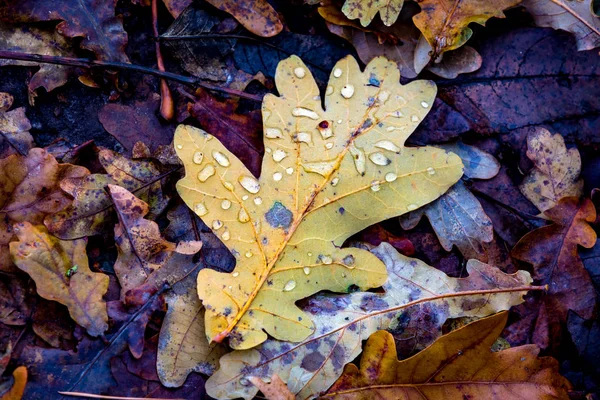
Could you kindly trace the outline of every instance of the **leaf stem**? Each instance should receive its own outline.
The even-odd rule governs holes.
[[[204,82],[197,78],[182,75],[133,64],[118,62],[95,60],[87,58],[78,58],[55,56],[51,56],[4,50],[0,50],[0,59],[4,59],[24,61],[49,64],[73,66],[88,69],[108,69],[127,70],[152,75],[160,78],[177,82],[194,87],[201,87],[208,90],[219,92],[259,102],[262,102],[262,97],[237,90],[223,87]]]

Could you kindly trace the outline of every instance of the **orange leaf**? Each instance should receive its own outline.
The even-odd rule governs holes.
[[[10,390],[0,397],[0,400],[21,400],[24,392],[27,381],[28,375],[26,367],[20,366],[15,369],[13,373],[14,380],[14,384]]]
[[[567,392],[572,385],[558,373],[558,361],[549,357],[537,357],[539,350],[535,345],[527,345],[491,353],[490,348],[504,328],[508,314],[504,312],[475,322],[443,336],[430,346],[413,357],[401,361],[397,359],[395,343],[391,334],[385,331],[377,331],[368,340],[360,364],[360,370],[353,364],[346,365],[344,373],[323,398],[350,399],[370,399],[374,398],[393,399],[496,399],[500,400],[515,399],[569,399]]]

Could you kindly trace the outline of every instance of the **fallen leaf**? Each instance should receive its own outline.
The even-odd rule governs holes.
[[[271,378],[267,379],[267,378],[250,377],[249,380],[254,385],[260,390],[267,400],[294,400],[295,398],[294,394],[290,392],[286,385],[276,373]]]
[[[59,182],[65,179],[76,179],[87,173],[85,168],[68,164],[60,164],[43,149],[35,148],[30,150],[27,156],[13,155],[0,160],[0,180],[1,184],[0,195],[0,269],[5,271],[10,269],[13,264],[10,258],[8,244],[14,237],[13,224],[19,222],[27,221],[33,224],[41,224],[46,216],[58,212],[66,207],[71,203],[71,199],[60,190]]]
[[[0,47],[6,50],[49,56],[74,57],[73,46],[70,40],[66,38],[51,28],[44,28],[30,24],[23,26],[14,25],[14,21],[2,22],[0,24]],[[29,92],[33,92],[42,87],[49,92],[65,84],[71,76],[75,75],[74,68],[62,65],[11,60],[0,60],[0,66],[10,65],[33,66],[38,66],[39,70],[28,81]],[[2,13],[2,6],[0,2],[0,13]]]
[[[402,228],[407,230],[415,227],[425,214],[428,218],[441,244],[446,251],[451,251],[455,244],[465,258],[469,259],[473,258],[488,262],[484,244],[492,241],[494,229],[491,221],[476,198],[466,187],[463,182],[459,181],[437,200],[416,211],[406,214],[400,218]],[[465,176],[475,179],[491,179],[498,173],[500,165],[492,155],[458,141],[456,144],[442,145],[438,146],[459,155],[463,163]]]
[[[123,146],[126,150],[132,150],[136,142],[141,141],[148,144],[153,151],[159,145],[171,144],[173,134],[173,128],[167,125],[163,125],[155,115],[160,106],[160,95],[151,92],[145,101],[136,101],[133,105],[113,104],[113,103],[105,105],[97,115],[105,130],[115,137]]]
[[[35,226],[28,222],[14,224],[13,228],[20,241],[10,243],[10,252],[14,262],[19,268],[29,274],[36,283],[36,288],[39,295],[46,299],[58,302],[67,306],[72,319],[87,330],[90,335],[98,336],[104,333],[108,327],[107,320],[106,304],[102,298],[108,287],[108,277],[104,274],[92,272],[89,268],[85,248],[87,241],[83,239],[72,241],[62,241],[51,236],[43,226]],[[70,270],[76,271],[69,275]]]
[[[521,192],[542,212],[555,207],[560,199],[566,197],[580,197],[583,193],[583,180],[579,179],[581,168],[581,160],[579,152],[576,147],[567,150],[563,137],[559,134],[552,135],[549,131],[543,128],[538,128],[527,136],[527,157],[534,163],[534,167],[527,175],[520,186]]]
[[[98,155],[99,160],[108,174],[87,174],[72,178],[61,179],[60,186],[63,191],[74,197],[73,204],[62,211],[49,216],[44,221],[50,232],[62,239],[75,239],[101,233],[113,227],[116,220],[112,203],[105,189],[108,184],[118,185],[130,191],[150,206],[150,217],[160,214],[166,207],[168,199],[162,192],[161,180],[179,168],[161,174],[156,164],[150,160],[131,160],[108,149],[101,149]]]
[[[273,8],[266,0],[207,0],[207,2],[217,8],[230,14],[247,29],[254,34],[264,37],[270,37],[276,35],[281,32],[283,26],[276,11]]]
[[[569,314],[567,321],[567,328],[573,340],[575,346],[579,355],[584,361],[588,365],[596,372],[596,376],[600,375],[600,366],[597,361],[600,357],[600,345],[599,341],[600,337],[600,323],[598,319],[589,321],[580,317],[575,313],[571,311]]]
[[[576,1],[556,0],[524,0],[522,4],[534,18],[535,23],[539,26],[548,27],[565,30],[574,34],[577,41],[577,49],[581,51],[584,50],[590,50],[596,47],[600,46],[600,19],[593,12],[593,0],[580,0]]]
[[[369,243],[370,245],[377,246],[384,242],[389,243],[402,254],[407,256],[411,256],[415,253],[415,249],[410,240],[405,237],[396,236],[381,226],[381,224],[377,224],[368,227],[352,237],[350,241],[356,240],[356,241]]]
[[[13,96],[4,92],[0,92],[0,134],[2,141],[0,147],[0,157],[4,158],[10,155],[15,154],[26,155],[33,146],[33,138],[29,132],[31,128],[31,124],[25,113],[25,107],[20,107],[9,111],[14,101]]]
[[[538,357],[539,350],[534,344],[492,352],[491,347],[500,334],[507,320],[507,312],[496,315],[471,323],[442,337],[422,352],[406,360],[398,360],[394,340],[389,332],[379,331],[370,336],[360,362],[360,370],[353,364],[346,365],[343,376],[321,398],[350,399],[369,399],[373,397],[407,399],[418,398],[437,399],[460,398],[513,399],[570,399],[567,393],[571,388],[569,381],[560,375],[558,362],[550,357]]]
[[[173,287],[166,297],[168,309],[161,328],[157,356],[156,366],[161,383],[168,387],[182,387],[191,371],[211,375],[217,367],[219,358],[228,351],[223,344],[209,344],[205,334],[204,310],[196,292],[196,284],[197,274],[191,274]]]
[[[33,296],[35,291],[27,278],[15,274],[14,276],[8,275],[0,275],[0,323],[13,326],[22,326],[26,324],[32,312],[32,305],[30,301]]]
[[[210,134],[191,127],[179,126],[175,134],[175,147],[186,168],[186,176],[176,184],[178,192],[187,205],[208,222],[237,259],[236,269],[230,274],[205,269],[198,274],[198,293],[206,310],[206,332],[210,341],[220,342],[228,336],[234,349],[252,348],[267,339],[267,332],[279,340],[302,341],[314,331],[313,323],[294,303],[321,290],[344,292],[353,284],[361,288],[379,287],[386,279],[385,266],[367,251],[338,248],[349,236],[375,223],[417,208],[437,198],[462,175],[462,164],[457,156],[435,148],[403,148],[404,142],[427,113],[433,102],[436,88],[428,81],[416,81],[404,86],[399,84],[399,72],[395,64],[383,58],[374,59],[362,74],[356,61],[350,57],[341,60],[334,69],[325,100],[326,111],[322,110],[318,87],[299,57],[292,56],[279,64],[276,81],[280,96],[267,95],[262,103],[265,147],[261,177],[257,180],[241,162]],[[380,203],[381,207],[368,206],[374,202]],[[325,230],[322,220],[329,220]]]
[[[452,51],[445,52],[432,62],[431,57],[433,50],[422,34],[416,46],[414,57],[415,70],[418,74],[426,67],[428,71],[447,79],[455,79],[461,74],[477,71],[482,66],[482,58],[478,52],[473,48],[469,46],[463,46]]]
[[[40,338],[53,347],[57,348],[73,339],[73,331],[75,324],[70,320],[68,310],[65,306],[54,301],[47,301],[40,298],[35,307],[35,311],[32,317],[32,329]]]
[[[264,149],[261,137],[262,124],[259,110],[243,114],[235,113],[236,105],[229,101],[219,101],[202,89],[198,89],[195,94],[195,101],[188,104],[188,111],[199,123],[201,128],[211,133],[219,140],[227,143],[230,151],[240,159],[254,175],[260,174],[260,166]]]
[[[191,4],[192,4],[193,0],[163,0],[164,5],[173,17],[176,18]],[[132,0],[132,3],[137,4],[141,4],[145,6],[151,6],[151,0]]]
[[[503,10],[518,4],[522,0],[500,0],[492,2],[477,0],[423,0],[419,2],[422,11],[413,17],[414,22],[433,49],[432,59],[435,59],[444,52],[456,49],[464,45],[474,32],[467,26],[473,22],[484,25],[489,18],[493,17],[504,18]]]
[[[27,382],[27,369],[23,366],[18,366],[13,372],[14,383],[10,390],[2,395],[0,398],[0,400],[22,400],[23,396]]]
[[[404,0],[346,0],[342,8],[342,12],[350,19],[359,19],[362,26],[367,27],[379,12],[382,21],[385,25],[390,26],[397,20],[404,3]]]
[[[378,329],[393,329],[401,342],[411,342],[414,351],[428,345],[440,335],[442,326],[447,319],[468,316],[483,317],[521,303],[531,281],[529,274],[523,271],[508,276],[496,268],[472,259],[467,265],[469,277],[459,279],[450,277],[419,260],[402,256],[387,243],[383,243],[372,252],[385,263],[388,270],[389,279],[383,286],[385,293],[358,292],[346,295],[320,294],[307,301],[303,310],[312,316],[316,326],[315,333],[300,343],[289,343],[270,339],[254,349],[231,352],[220,359],[220,369],[207,381],[206,390],[210,396],[220,399],[238,398],[253,399],[258,389],[249,384],[248,376],[269,377],[276,372],[298,398],[309,398],[324,391],[341,375],[344,365],[357,357],[362,350],[362,341]],[[429,318],[420,318],[425,313]]]
[[[515,258],[533,265],[533,276],[536,282],[542,285],[548,285],[548,294],[542,297],[538,315],[531,320],[533,327],[533,339],[541,348],[554,347],[560,342],[569,309],[575,312],[581,317],[587,319],[592,318],[595,307],[596,294],[589,275],[584,266],[578,253],[578,245],[589,249],[596,243],[596,233],[589,224],[596,220],[596,211],[592,202],[588,198],[580,202],[577,198],[562,198],[555,207],[544,212],[545,216],[555,223],[535,230],[524,236],[513,248],[511,255]]]
[[[84,49],[91,51],[101,60],[121,62],[129,62],[128,58],[125,53],[125,47],[127,43],[127,34],[123,28],[121,16],[115,16],[115,0],[83,1],[66,1],[58,3],[52,0],[25,0],[16,2],[12,0],[1,0],[0,5],[0,19],[11,23],[18,22],[49,21],[62,21],[55,27],[58,32],[68,38],[81,38],[80,46]]]

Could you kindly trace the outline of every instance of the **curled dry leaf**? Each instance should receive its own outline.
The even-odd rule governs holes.
[[[71,42],[52,28],[44,28],[32,25],[22,26],[13,25],[14,21],[5,22],[3,20],[0,24],[0,46],[2,49],[26,53],[50,56],[75,57]],[[39,70],[29,79],[28,86],[31,93],[42,86],[48,92],[65,84],[71,76],[75,74],[74,68],[61,65],[48,64],[13,60],[0,60],[0,66],[9,65],[39,66]]]
[[[600,20],[599,16],[594,14],[593,9],[594,0],[580,0],[576,1],[560,0],[524,0],[522,4],[529,12],[533,17],[536,24],[540,26],[569,31],[575,35],[577,43],[578,50],[590,50],[596,47],[600,46]]]
[[[108,288],[108,277],[104,274],[92,272],[89,268],[85,248],[87,241],[83,239],[71,241],[63,241],[51,236],[43,226],[35,226],[27,222],[23,222],[14,225],[14,230],[20,241],[10,243],[10,252],[14,262],[22,270],[29,274],[36,283],[37,293],[45,299],[56,301],[67,306],[72,319],[86,329],[91,336],[100,336],[107,328],[107,317],[106,304],[102,298]]]
[[[87,174],[73,178],[61,179],[60,186],[65,192],[74,197],[73,204],[64,210],[48,217],[44,222],[50,231],[55,235],[63,239],[74,239],[101,233],[111,228],[116,221],[111,200],[105,189],[108,184],[118,185],[133,193],[149,205],[150,209],[150,216],[159,215],[167,205],[168,199],[162,194],[161,180],[177,169],[161,174],[154,162],[146,160],[131,160],[112,151],[105,149],[99,151],[98,159],[108,174]]]
[[[569,399],[568,392],[571,388],[569,381],[560,375],[558,362],[550,357],[538,357],[539,350],[534,344],[492,352],[490,349],[502,331],[507,320],[507,312],[496,315],[474,322],[443,336],[422,352],[406,360],[398,361],[394,339],[388,332],[378,331],[369,338],[358,369],[354,364],[348,364],[344,370],[344,374],[328,391],[322,398],[347,399],[371,399],[376,396],[380,398],[409,399],[425,398],[430,399],[469,398],[502,400],[513,399]]]
[[[562,198],[555,207],[544,212],[545,216],[555,223],[535,230],[527,234],[516,244],[511,253],[514,258],[533,264],[533,276],[538,284],[548,285],[548,294],[542,297],[538,315],[534,320],[533,340],[542,348],[556,345],[560,340],[569,309],[586,319],[592,318],[595,306],[596,294],[589,275],[578,253],[578,246],[589,248],[594,246],[597,236],[590,224],[596,220],[596,210],[591,200],[585,199],[581,202],[576,198]]]
[[[23,22],[44,21],[61,21],[56,27],[58,32],[68,38],[81,38],[81,47],[94,52],[99,59],[108,61],[129,62],[125,52],[125,47],[127,43],[127,34],[123,28],[121,16],[115,16],[115,7],[116,3],[112,0],[84,1],[68,0],[57,3],[52,0],[25,0],[16,2],[12,0],[0,0],[0,20],[13,23],[17,21]]]
[[[0,92],[0,157],[4,158],[12,154],[26,155],[33,146],[33,138],[29,132],[31,128],[31,124],[25,113],[25,107],[20,107],[9,111],[14,101],[13,96],[8,93]]]
[[[559,134],[552,135],[549,131],[543,128],[538,128],[527,136],[527,157],[532,160],[535,166],[525,178],[520,187],[521,192],[542,212],[555,207],[561,198],[570,196],[579,197],[583,194],[583,180],[578,179],[581,171],[581,160],[579,152],[576,148],[567,149],[563,137]]]
[[[464,45],[474,32],[467,25],[474,22],[484,25],[487,20],[492,17],[504,18],[503,10],[518,4],[522,0],[502,0],[492,1],[470,0],[423,0],[419,2],[422,11],[413,17],[414,22],[433,49],[432,57],[435,61],[438,56],[447,51],[456,49]]]
[[[27,221],[33,224],[41,224],[46,216],[58,212],[66,207],[71,203],[71,199],[60,189],[59,182],[68,179],[77,179],[88,173],[85,168],[68,164],[59,164],[54,157],[42,149],[36,148],[30,150],[27,156],[12,155],[0,161],[0,269],[7,270],[13,265],[9,255],[8,244],[14,237],[12,229],[13,223]]]
[[[236,257],[237,265],[232,274],[203,269],[198,276],[198,293],[206,309],[206,332],[209,340],[219,342],[229,336],[232,348],[241,349],[253,347],[265,341],[268,333],[280,340],[301,341],[313,333],[314,327],[310,317],[296,306],[295,302],[322,290],[345,292],[356,286],[363,289],[380,286],[386,279],[385,266],[365,250],[338,248],[349,236],[379,221],[411,211],[437,198],[462,175],[462,163],[456,155],[432,147],[404,148],[404,142],[428,112],[435,96],[435,86],[429,81],[416,81],[401,86],[396,64],[383,58],[375,58],[362,73],[353,57],[347,57],[338,62],[331,74],[323,111],[318,88],[310,72],[298,57],[293,56],[279,63],[275,79],[280,96],[266,95],[263,102],[263,117],[265,148],[261,175],[258,180],[222,143],[206,132],[187,126],[179,126],[175,135],[175,147],[185,166],[186,176],[177,185],[178,192],[187,205],[206,221]]]
[[[27,370],[25,366],[18,366],[13,372],[14,383],[8,392],[4,393],[0,398],[0,400],[22,400],[23,396],[27,382],[28,375]]]
[[[265,0],[206,0],[211,4],[217,8],[230,14],[247,29],[251,32],[259,36],[266,37],[270,37],[278,34],[284,28],[277,13],[269,3]]]
[[[256,395],[258,389],[252,386],[248,380],[248,376],[269,377],[276,372],[298,398],[308,398],[324,391],[341,375],[344,365],[360,354],[363,340],[379,329],[392,329],[401,341],[412,341],[415,349],[423,348],[441,335],[441,327],[447,319],[467,316],[482,317],[504,310],[522,302],[523,296],[530,287],[531,278],[527,272],[520,271],[512,275],[505,274],[496,268],[472,259],[467,265],[469,277],[459,279],[450,277],[418,260],[402,256],[387,243],[383,243],[372,252],[386,264],[389,278],[384,285],[385,293],[358,292],[346,295],[322,294],[310,299],[303,308],[313,319],[316,326],[315,333],[300,343],[288,343],[270,339],[255,349],[231,352],[220,359],[220,369],[207,381],[206,390],[210,396],[220,399],[240,398],[251,399]],[[420,314],[427,314],[427,318],[422,318]]]
[[[492,222],[483,209],[479,201],[466,187],[463,182],[458,182],[437,200],[416,211],[401,217],[400,221],[403,229],[413,229],[421,219],[423,215],[427,216],[441,244],[446,251],[451,251],[454,244],[467,259],[473,258],[488,262],[485,252],[484,244],[493,241],[493,227]],[[491,179],[498,173],[500,165],[492,155],[458,141],[456,144],[438,145],[448,151],[452,151],[462,159],[464,166],[464,173],[467,177],[477,179]]]
[[[183,385],[191,371],[196,371],[210,376],[217,367],[219,358],[228,351],[225,345],[219,344],[209,344],[205,334],[204,311],[196,290],[196,282],[197,274],[191,274],[174,286],[166,296],[168,309],[161,328],[158,347],[156,368],[161,382],[168,387],[178,387]]]

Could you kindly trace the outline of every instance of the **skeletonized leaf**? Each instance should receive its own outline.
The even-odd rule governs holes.
[[[322,398],[367,400],[376,397],[390,399],[456,399],[463,398],[503,400],[532,399],[548,400],[555,399],[567,399],[571,384],[560,375],[558,362],[550,357],[538,357],[539,349],[533,344],[492,352],[490,348],[501,333],[507,321],[507,313],[501,313],[472,323],[443,336],[422,352],[406,360],[398,361],[394,339],[388,332],[378,331],[369,338],[360,362],[360,370],[353,364],[348,364],[344,370],[344,374]]]
[[[569,31],[575,35],[577,42],[577,46],[578,50],[589,50],[594,48],[600,46],[600,18],[593,13],[593,4],[594,0],[580,0],[576,1],[558,0],[524,0],[522,4],[532,15],[536,24],[540,26]]]
[[[487,261],[485,253],[484,244],[493,241],[493,225],[477,198],[470,192],[462,182],[458,182],[437,200],[416,211],[401,217],[400,221],[403,229],[413,229],[425,214],[428,218],[442,246],[449,252],[455,244],[466,258],[473,258]],[[493,156],[474,147],[458,142],[454,144],[440,145],[439,146],[458,155],[462,159],[466,177],[478,179],[491,179],[498,173],[500,165]]]
[[[107,328],[107,317],[106,304],[102,298],[108,288],[109,277],[100,273],[94,273],[89,269],[87,255],[85,249],[87,240],[62,241],[50,235],[44,226],[35,226],[27,222],[23,222],[14,225],[14,230],[20,241],[10,243],[10,250],[13,260],[18,267],[29,274],[36,283],[37,292],[43,298],[59,302],[67,307],[72,318],[80,325],[87,329],[88,333],[93,336],[100,336]]]
[[[582,195],[584,182],[579,177],[581,169],[581,160],[579,152],[576,148],[567,149],[563,137],[559,134],[552,135],[549,131],[543,128],[537,128],[534,132],[530,133],[527,138],[528,149],[527,157],[532,160],[535,166],[525,178],[520,187],[521,192],[542,212],[553,208],[561,198],[572,196],[578,197]]]
[[[493,1],[471,0],[423,0],[419,2],[422,12],[414,16],[413,20],[415,24],[423,34],[433,49],[432,59],[447,51],[456,49],[464,45],[474,32],[467,25],[474,22],[484,25],[489,18],[493,17],[504,18],[503,10],[518,4],[522,0],[501,0]]]
[[[206,309],[206,332],[209,340],[219,342],[229,336],[231,347],[238,349],[254,347],[267,339],[267,332],[279,340],[301,341],[315,331],[310,317],[296,306],[295,302],[322,290],[345,292],[355,285],[362,289],[380,286],[386,279],[385,266],[365,250],[338,248],[349,236],[379,221],[411,211],[437,198],[462,175],[462,163],[456,155],[432,147],[404,148],[404,142],[431,108],[436,88],[430,81],[416,81],[401,86],[397,66],[384,58],[375,58],[362,73],[353,57],[346,57],[337,63],[330,78],[323,111],[317,86],[310,72],[298,57],[293,56],[279,63],[275,79],[280,96],[266,95],[262,104],[265,148],[261,175],[258,179],[212,135],[193,127],[179,126],[175,135],[175,147],[185,166],[186,176],[177,185],[178,192],[187,205],[209,224],[236,258],[237,264],[232,274],[204,269],[198,276],[198,293]]]
[[[343,13],[350,19],[359,19],[362,26],[367,26],[375,17],[379,13],[382,21],[385,25],[390,26],[397,20],[404,3],[404,0],[346,0],[342,8]]]
[[[528,272],[520,271],[512,275],[504,274],[497,268],[472,260],[466,265],[470,276],[460,279],[452,278],[418,260],[403,256],[387,243],[383,243],[372,252],[387,265],[389,279],[384,285],[385,293],[358,292],[347,295],[320,294],[311,299],[303,309],[314,319],[316,332],[301,343],[288,343],[270,339],[255,349],[231,352],[220,359],[220,369],[207,381],[206,390],[210,396],[221,399],[242,397],[249,400],[254,397],[258,390],[248,382],[248,376],[269,377],[276,372],[298,398],[308,398],[325,390],[341,375],[343,366],[360,354],[363,340],[379,329],[392,329],[405,340],[415,340],[415,350],[426,346],[441,334],[441,327],[447,319],[467,316],[482,317],[507,309],[521,302],[531,280]],[[427,313],[429,318],[425,319],[420,318],[420,313]]]
[[[74,197],[73,204],[64,210],[49,217],[43,222],[53,234],[63,239],[73,239],[101,233],[112,227],[116,221],[112,202],[104,187],[110,184],[121,186],[134,194],[149,205],[151,216],[160,214],[167,205],[168,199],[162,194],[161,181],[169,172],[162,174],[152,161],[142,160],[132,160],[107,149],[102,149],[99,153],[99,160],[108,174],[89,174],[75,178],[63,179],[60,184],[61,189]]]

